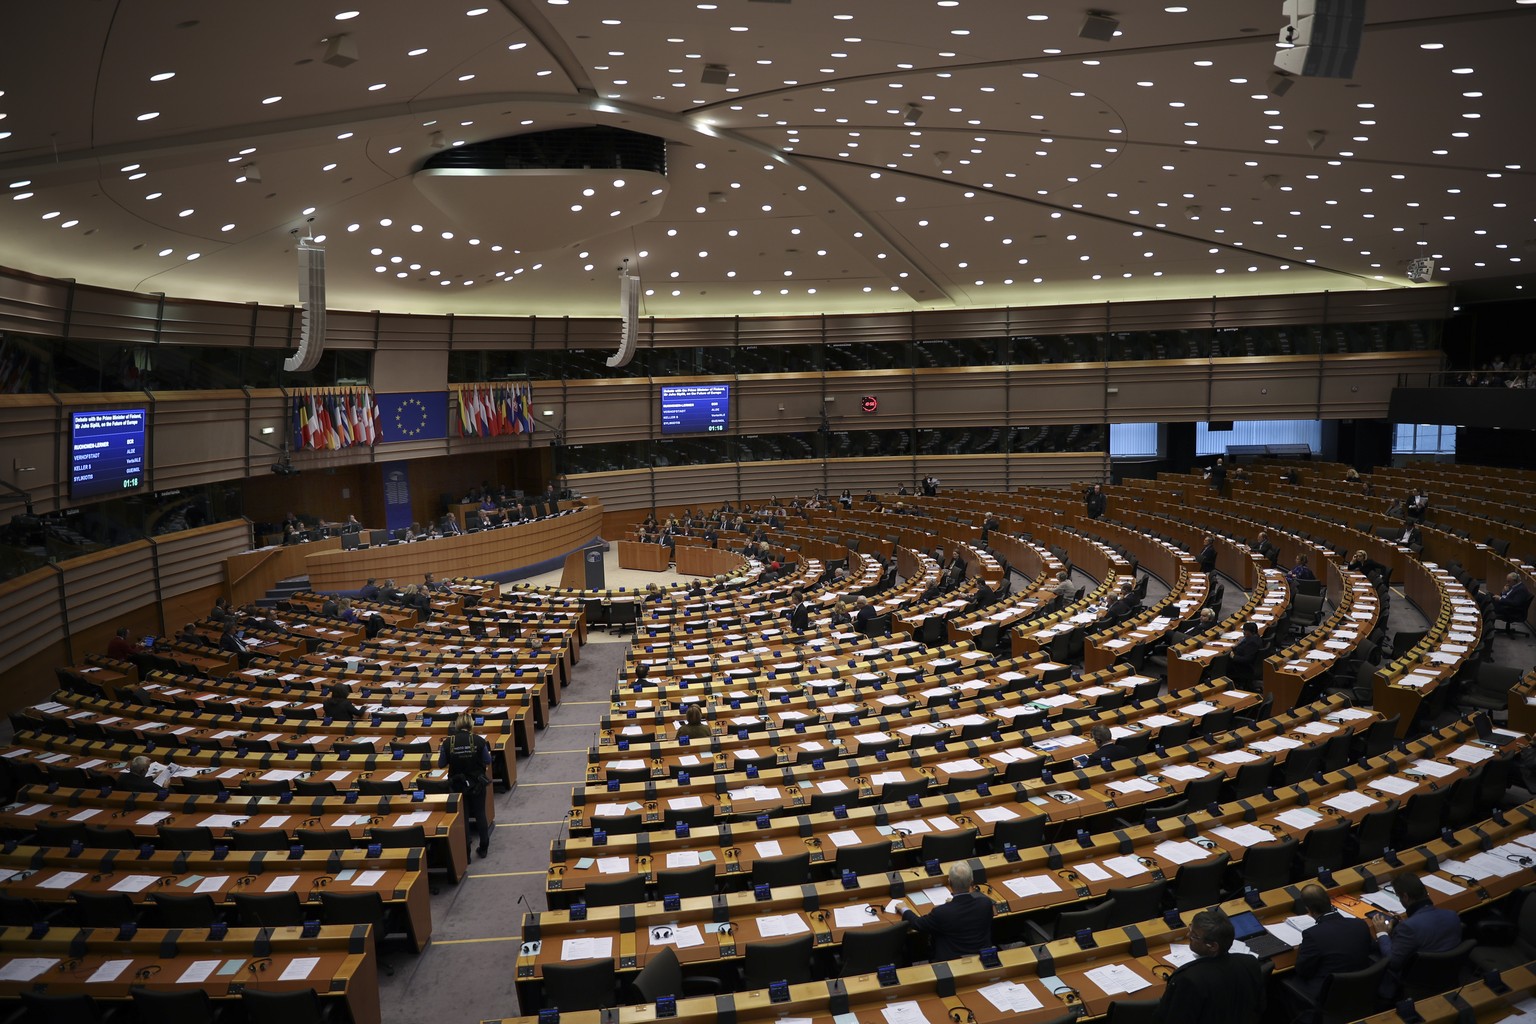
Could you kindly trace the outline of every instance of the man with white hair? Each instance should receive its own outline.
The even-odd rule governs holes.
[[[953,959],[977,953],[992,944],[993,905],[991,900],[973,890],[973,872],[968,862],[960,861],[950,865],[946,882],[953,898],[920,917],[902,902],[901,918],[918,931],[929,935],[933,946],[932,959],[936,961]]]

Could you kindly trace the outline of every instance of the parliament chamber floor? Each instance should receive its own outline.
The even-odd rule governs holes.
[[[1363,982],[1341,972],[1323,992],[1319,1020],[1382,1019],[1406,998],[1425,1021],[1528,1015],[1536,988],[1536,808],[1526,774],[1536,701],[1531,624],[1498,618],[1507,575],[1536,576],[1536,474],[1434,464],[1380,470],[1356,484],[1339,465],[1260,465],[1219,491],[1201,477],[1169,474],[1108,487],[1105,514],[1090,519],[1080,489],[961,492],[776,510],[770,556],[716,577],[639,575],[662,586],[587,593],[542,580],[509,586],[456,578],[431,619],[380,605],[390,624],[371,639],[321,615],[322,594],[300,590],[266,613],[282,625],[237,659],[179,644],[59,667],[59,691],[13,716],[0,756],[7,777],[0,1002],[46,1019],[424,1021],[713,1019],[851,1024],[1150,1019],[1171,972],[1192,957],[1186,936],[1194,913],[1212,906],[1258,920],[1246,946],[1264,959],[1269,1022],[1296,1015],[1285,991],[1308,920],[1295,906],[1303,882],[1320,881],[1344,915],[1404,912],[1391,881],[1421,875],[1433,904],[1459,914],[1467,942],[1409,964],[1388,1000],[1380,966]],[[948,961],[897,913],[923,916],[951,899],[945,876],[963,862],[992,911],[990,944]],[[467,800],[437,755],[460,713],[469,713],[491,756],[490,850],[476,858]],[[1393,502],[1422,487],[1435,495],[1409,547]],[[359,717],[335,719],[323,701],[344,682]],[[123,781],[137,756],[149,758],[151,785]]]

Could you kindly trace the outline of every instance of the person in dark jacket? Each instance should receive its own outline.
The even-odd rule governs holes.
[[[1106,497],[1102,491],[1101,485],[1095,483],[1085,494],[1085,503],[1087,515],[1093,519],[1101,518],[1106,508]]]
[[[1421,879],[1416,874],[1404,873],[1393,879],[1393,890],[1406,909],[1404,914],[1395,916],[1380,912],[1372,913],[1368,922],[1375,931],[1381,955],[1389,960],[1389,967],[1380,991],[1382,998],[1395,999],[1399,995],[1407,972],[1417,954],[1445,952],[1455,948],[1462,941],[1462,923],[1456,911],[1434,906]]]
[[[474,733],[473,716],[464,711],[455,719],[452,732],[444,739],[439,751],[438,765],[448,769],[450,783],[454,791],[463,795],[467,815],[472,818],[478,839],[478,854],[483,860],[488,854],[490,835],[490,824],[488,820],[486,806],[490,784],[491,751],[486,741]]]
[[[1207,535],[1204,539],[1204,546],[1197,557],[1201,571],[1208,573],[1214,572],[1216,567],[1217,553],[1215,545],[1215,539],[1213,535]]]
[[[1090,737],[1096,748],[1091,755],[1082,755],[1074,761],[1081,767],[1097,764],[1108,766],[1127,756],[1127,750],[1114,740],[1110,727],[1102,723],[1093,725],[1090,731]]]
[[[338,721],[350,721],[360,719],[362,711],[350,701],[351,689],[344,683],[337,683],[330,688],[328,697],[323,703],[323,713],[326,718]]]
[[[1229,952],[1235,937],[1231,920],[1219,910],[1207,910],[1196,913],[1190,923],[1187,942],[1196,959],[1182,965],[1170,975],[1154,1015],[1157,1024],[1255,1024],[1261,1017],[1265,1003],[1264,979],[1257,957]]]
[[[378,601],[380,596],[381,591],[375,578],[368,578],[364,586],[359,592],[359,599],[366,601],[373,602]]]
[[[951,900],[921,917],[905,906],[900,915],[911,927],[930,936],[933,947],[932,959],[936,961],[947,960],[974,954],[992,944],[992,923],[994,908],[991,900],[973,890],[973,873],[968,863],[961,861],[951,865],[946,880],[952,896]]]
[[[1252,683],[1256,677],[1262,653],[1262,644],[1256,623],[1246,620],[1242,626],[1243,636],[1230,652],[1229,668],[1231,677],[1235,683]]]
[[[1287,577],[1291,582],[1313,580],[1317,578],[1308,564],[1308,558],[1306,554],[1300,552],[1296,557],[1295,565],[1287,573]]]
[[[115,778],[113,784],[114,790],[132,792],[158,793],[160,787],[148,777],[148,773],[151,763],[149,758],[141,755],[133,758],[126,769]]]
[[[1358,971],[1370,965],[1375,946],[1369,926],[1362,920],[1336,911],[1326,890],[1314,883],[1302,887],[1298,901],[1301,910],[1313,919],[1314,925],[1305,931],[1297,953],[1295,969],[1285,986],[1299,1015],[1305,1015],[1310,1019],[1325,991],[1330,978],[1336,973]]]
[[[788,614],[790,631],[797,633],[806,632],[809,628],[810,617],[812,609],[810,604],[806,601],[802,592],[797,591],[795,595],[795,602]]]

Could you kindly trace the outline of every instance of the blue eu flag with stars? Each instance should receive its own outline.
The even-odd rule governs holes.
[[[381,430],[380,443],[389,443],[441,439],[447,437],[448,397],[446,391],[409,393],[377,394]]]

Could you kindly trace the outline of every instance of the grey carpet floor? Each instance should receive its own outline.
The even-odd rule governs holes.
[[[513,975],[523,911],[545,909],[544,886],[550,843],[562,833],[572,791],[582,781],[588,747],[596,741],[597,724],[605,711],[628,646],[622,643],[588,643],[560,705],[552,712],[549,726],[538,737],[534,755],[519,762],[517,788],[496,796],[496,821],[489,858],[473,861],[470,874],[457,887],[445,883],[432,899],[433,941],[421,955],[396,954],[385,957],[397,974],[380,976],[384,1024],[457,1024],[519,1014]]]

